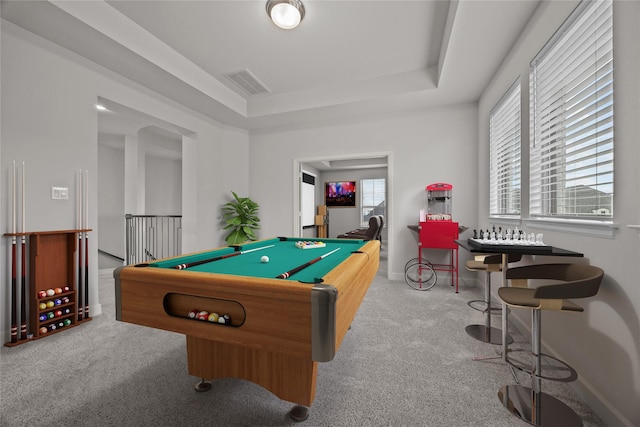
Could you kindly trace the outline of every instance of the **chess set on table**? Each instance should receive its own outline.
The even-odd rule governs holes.
[[[480,249],[488,248],[495,249],[503,247],[506,249],[510,247],[526,246],[537,252],[552,252],[552,247],[544,244],[542,239],[543,235],[542,233],[535,234],[531,233],[528,234],[516,227],[514,230],[508,229],[504,232],[500,226],[496,232],[495,227],[491,230],[473,230],[473,237],[468,239],[469,244]]]

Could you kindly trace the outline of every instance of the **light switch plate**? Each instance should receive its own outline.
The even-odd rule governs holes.
[[[68,188],[66,187],[52,187],[51,190],[51,198],[54,200],[67,200],[69,199],[69,195]]]

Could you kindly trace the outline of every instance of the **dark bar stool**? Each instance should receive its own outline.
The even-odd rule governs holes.
[[[503,335],[507,324],[507,307],[528,309],[532,311],[531,341],[533,361],[531,367],[510,358],[507,344],[503,343],[503,359],[512,367],[530,375],[532,388],[519,385],[505,385],[499,390],[498,395],[504,406],[514,414],[528,423],[538,426],[582,426],[580,418],[572,409],[558,399],[541,391],[542,379],[569,382],[577,379],[577,372],[563,361],[542,353],[541,348],[541,314],[543,310],[578,312],[585,311],[582,307],[569,300],[596,296],[604,274],[603,270],[597,267],[583,264],[540,264],[507,269],[506,277],[511,280],[511,287],[499,287],[498,294],[502,302],[503,318]],[[557,371],[563,370],[567,373],[565,377],[553,376],[544,376],[542,358],[552,359],[563,366],[551,365]],[[527,287],[528,281],[537,279],[561,282],[532,288]]]
[[[499,313],[502,308],[491,305],[491,272],[498,272],[502,270],[502,254],[496,255],[490,255],[478,256],[473,260],[466,261],[466,268],[471,271],[485,272],[485,295],[484,300],[472,300],[467,303],[470,307],[486,314],[485,325],[480,325],[476,324],[466,326],[465,331],[472,337],[480,341],[497,345],[502,344],[502,330],[491,326],[491,316],[494,312]],[[520,261],[522,255],[518,254],[510,254],[508,257],[508,263],[516,262]],[[509,335],[508,339],[510,344],[513,340]]]

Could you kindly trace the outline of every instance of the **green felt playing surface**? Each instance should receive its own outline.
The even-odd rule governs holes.
[[[244,276],[273,278],[334,250],[340,249],[335,252],[292,276],[288,280],[293,280],[312,283],[323,277],[334,268],[349,257],[352,252],[357,251],[366,243],[361,240],[339,239],[313,239],[325,243],[326,247],[309,249],[300,249],[294,244],[298,241],[305,241],[310,239],[287,238],[283,240],[275,238],[268,240],[250,243],[234,248],[224,248],[152,263],[148,266],[163,268],[174,268],[177,264],[189,263],[242,251],[265,247],[267,248],[191,267],[183,271],[193,271]],[[261,258],[265,255],[269,257],[269,263],[262,263]]]

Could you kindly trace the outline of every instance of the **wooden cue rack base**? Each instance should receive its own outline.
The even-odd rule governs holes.
[[[27,241],[27,259],[28,265],[26,291],[28,318],[27,339],[22,339],[19,332],[17,342],[6,342],[5,346],[11,347],[42,338],[53,335],[92,320],[89,315],[79,316],[80,307],[84,310],[83,302],[78,300],[79,293],[78,288],[81,282],[78,257],[81,236],[93,230],[90,229],[75,229],[71,230],[46,231],[17,233],[5,233],[4,237],[15,237],[20,238],[24,236]],[[62,288],[64,292],[41,298],[38,292],[58,288]],[[45,304],[46,308],[41,308],[41,304]],[[47,318],[42,320],[41,315]],[[48,329],[45,333],[43,328]]]
[[[315,217],[315,224],[317,228],[317,238],[328,238],[328,213],[326,205],[321,205],[317,207],[317,214]]]

